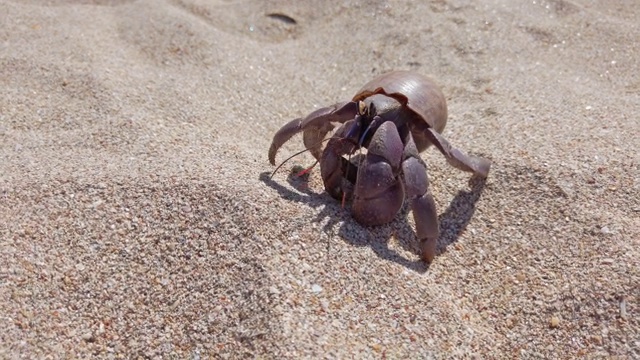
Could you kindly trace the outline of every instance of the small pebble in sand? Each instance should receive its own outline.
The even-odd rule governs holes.
[[[321,286],[317,284],[313,284],[311,288],[314,293],[320,293],[322,291],[322,287]]]
[[[623,296],[621,300],[620,299],[619,308],[620,318],[624,320],[628,319],[627,318],[626,301],[626,300]]]
[[[614,263],[614,259],[610,258],[606,258],[601,261],[602,266],[603,265],[610,265]]]
[[[603,337],[599,335],[594,335],[591,337],[591,341],[592,343],[597,345],[600,346],[603,344]]]
[[[321,300],[320,303],[321,307],[324,312],[328,312],[329,310],[330,303],[326,300]]]
[[[91,332],[87,332],[82,335],[82,340],[86,341],[87,342],[92,342],[94,341],[94,337],[92,333]]]

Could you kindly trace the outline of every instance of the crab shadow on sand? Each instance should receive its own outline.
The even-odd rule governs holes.
[[[417,272],[426,272],[430,266],[420,259],[413,260],[408,259],[389,247],[389,241],[393,236],[405,250],[418,254],[418,243],[416,235],[407,218],[410,210],[406,201],[400,212],[391,223],[374,227],[367,227],[359,224],[352,218],[349,207],[342,208],[341,204],[325,192],[319,193],[312,191],[306,184],[306,180],[291,174],[287,177],[288,187],[271,178],[271,173],[264,172],[260,174],[260,180],[278,192],[283,199],[304,204],[315,209],[323,207],[312,222],[321,222],[328,219],[323,229],[330,239],[337,235],[349,244],[356,246],[369,246],[380,258],[397,263]],[[459,191],[444,212],[439,215],[440,231],[440,237],[438,241],[438,255],[442,254],[450,244],[456,242],[472,218],[475,211],[475,205],[484,190],[486,179],[474,176],[469,179],[469,189]],[[336,224],[342,223],[336,234]]]

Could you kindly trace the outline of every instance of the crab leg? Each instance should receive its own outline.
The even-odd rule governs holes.
[[[436,205],[433,197],[429,189],[429,184],[426,165],[419,155],[416,146],[410,133],[408,133],[404,154],[404,160],[402,164],[402,171],[408,199],[411,199],[411,206],[416,226],[416,234],[420,242],[421,258],[427,262],[431,262],[434,258],[436,254],[437,242],[439,235],[439,226]]]
[[[269,150],[269,160],[272,165],[275,165],[275,156],[280,147],[293,136],[301,131],[305,131],[303,140],[305,145],[316,159],[320,159],[322,153],[321,146],[321,142],[328,132],[332,130],[335,126],[330,122],[338,122],[342,123],[346,121],[354,118],[357,113],[357,102],[343,102],[327,107],[321,108],[311,113],[304,118],[297,118],[284,125],[274,136],[272,143]]]
[[[429,139],[440,151],[446,158],[449,164],[458,169],[469,172],[472,172],[478,175],[487,178],[491,163],[489,160],[481,157],[471,156],[452,146],[445,138],[432,128],[429,128],[426,132],[426,134]]]

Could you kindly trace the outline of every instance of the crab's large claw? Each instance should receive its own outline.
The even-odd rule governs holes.
[[[427,137],[440,151],[446,158],[449,164],[456,168],[464,171],[471,172],[484,178],[488,176],[491,164],[490,160],[481,157],[471,156],[452,146],[445,138],[432,128],[429,128],[426,132]]]
[[[404,143],[394,122],[384,122],[375,133],[368,148],[368,153],[363,163],[359,168],[352,209],[354,218],[359,222],[365,225],[378,225],[390,222],[400,209],[406,196],[411,202],[411,207],[416,225],[416,234],[420,242],[421,256],[424,261],[430,262],[434,259],[439,235],[439,226],[435,201],[428,188],[428,179],[426,171],[426,165],[419,155],[417,148],[410,132],[406,133]],[[403,174],[402,182],[399,178],[399,174]]]
[[[402,183],[398,180],[403,154],[404,145],[394,123],[389,121],[381,124],[374,134],[368,147],[368,151],[363,163],[359,166],[352,207],[352,212],[355,220],[364,225],[379,225],[390,222],[395,216],[403,204],[404,198],[404,191]]]
[[[318,161],[322,154],[321,142],[329,131],[333,130],[334,126],[331,122],[337,122],[342,123],[355,117],[357,113],[358,107],[356,102],[351,101],[349,102],[338,103],[328,107],[321,108],[311,113],[304,118],[297,118],[284,125],[274,136],[272,143],[269,150],[269,160],[272,165],[275,165],[275,159],[278,149],[293,136],[301,131],[304,131],[303,140],[305,146]]]

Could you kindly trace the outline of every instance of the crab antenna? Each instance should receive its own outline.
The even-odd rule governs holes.
[[[364,140],[371,127],[367,127],[360,138],[358,142],[358,145],[361,147]]]
[[[361,148],[364,141],[364,140],[370,129],[376,125],[376,118],[374,118],[369,125],[365,130],[359,140],[358,143],[358,144]]]
[[[289,157],[279,164],[276,168],[272,173],[270,177],[271,179],[279,169],[287,162],[293,158],[305,152],[310,151],[310,148],[305,148],[305,149],[294,154]],[[333,138],[335,136],[331,136],[319,142],[315,145],[320,144]],[[316,165],[317,163],[319,161],[316,161]]]

